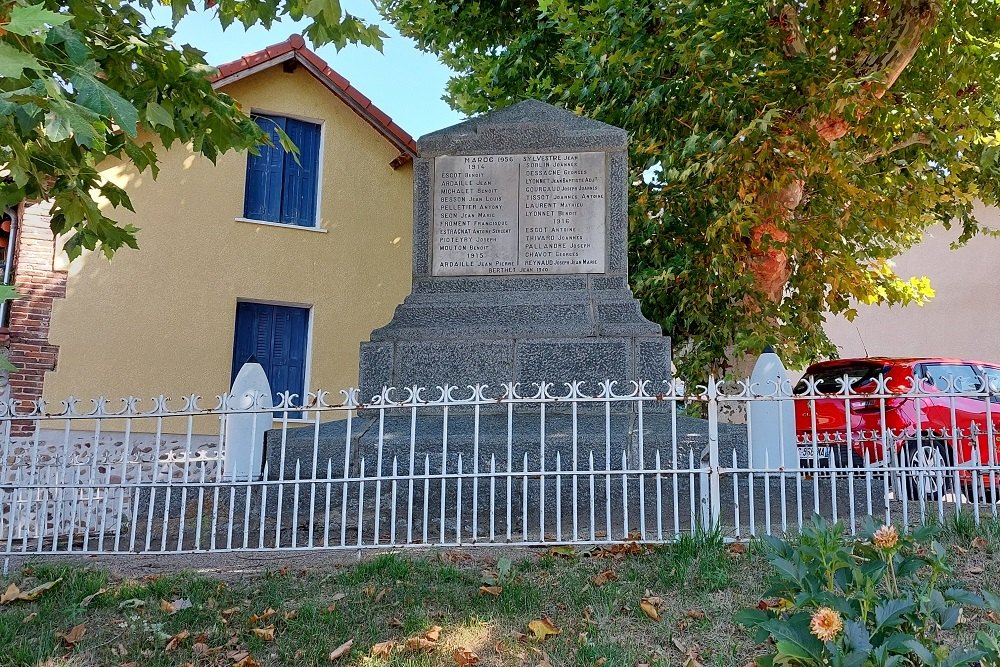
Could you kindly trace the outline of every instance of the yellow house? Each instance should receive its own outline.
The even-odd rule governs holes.
[[[161,170],[156,180],[127,166],[111,165],[103,173],[128,191],[136,212],[114,211],[116,220],[139,227],[139,251],[122,249],[111,262],[91,252],[69,264],[51,238],[44,209],[38,205],[19,212],[14,273],[17,289],[28,297],[12,303],[6,330],[11,359],[21,370],[10,377],[13,398],[58,401],[71,394],[83,398],[198,394],[210,398],[227,390],[236,369],[253,353],[266,368],[274,389],[300,394],[318,389],[334,392],[357,384],[359,343],[387,321],[410,288],[413,139],[293,35],[288,41],[220,67],[213,85],[238,100],[267,132],[281,126],[301,149],[299,162],[278,148],[263,148],[260,157],[229,152],[214,165],[182,145],[161,152]]]

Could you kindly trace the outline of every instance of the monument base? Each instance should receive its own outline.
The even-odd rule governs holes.
[[[505,382],[520,383],[522,394],[530,394],[532,383],[586,381],[585,391],[596,395],[601,390],[595,382],[607,379],[618,382],[618,392],[626,391],[630,380],[643,379],[656,385],[670,379],[670,339],[660,334],[660,327],[644,318],[623,277],[577,275],[552,277],[471,277],[416,280],[413,291],[397,309],[391,324],[372,332],[370,341],[361,343],[360,364],[361,401],[369,401],[386,387],[435,387],[446,384],[461,387],[485,383],[498,396]]]

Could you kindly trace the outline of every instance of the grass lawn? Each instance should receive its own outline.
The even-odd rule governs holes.
[[[4,590],[13,582],[23,592],[46,582],[61,580],[32,601],[14,601],[0,606],[0,665],[36,666],[159,665],[225,666],[284,665],[499,665],[560,666],[711,665],[743,667],[760,651],[746,631],[731,622],[734,611],[758,603],[767,588],[768,567],[755,544],[733,548],[716,537],[704,536],[657,548],[555,549],[507,559],[474,550],[427,555],[391,554],[373,556],[349,566],[304,570],[282,568],[282,555],[276,553],[273,571],[239,577],[188,573],[133,579],[74,564],[43,562],[26,565],[1,584]],[[978,528],[963,520],[947,525],[939,540],[950,545],[955,582],[974,590],[1000,590],[1000,523],[988,520]],[[329,655],[350,640],[354,643],[332,663]],[[461,648],[476,654],[478,662],[462,657]],[[975,631],[976,617],[966,620],[967,632]]]

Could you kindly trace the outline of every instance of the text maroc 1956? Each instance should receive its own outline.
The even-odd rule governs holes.
[[[443,156],[435,158],[434,221],[432,235],[432,276],[475,275],[605,273],[606,205],[605,154],[597,152],[572,153],[462,156]]]

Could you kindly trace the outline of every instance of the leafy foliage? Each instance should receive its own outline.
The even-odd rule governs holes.
[[[869,516],[859,541],[846,541],[841,524],[830,524],[818,514],[804,529],[797,545],[771,537],[764,538],[775,574],[771,588],[757,608],[742,610],[735,620],[753,629],[758,643],[772,638],[774,653],[757,659],[759,665],[870,667],[1000,665],[1000,654],[997,650],[998,625],[986,622],[973,647],[957,646],[952,632],[960,622],[964,606],[996,613],[1000,611],[1000,598],[986,591],[982,596],[955,587],[941,588],[951,573],[942,544],[931,540],[934,528],[920,528],[912,535],[899,536],[891,526],[876,530]]]
[[[253,150],[267,138],[231,97],[214,90],[208,78],[214,72],[198,49],[172,43],[173,30],[148,24],[149,11],[159,4],[171,6],[174,23],[196,8],[191,0],[10,0],[0,3],[0,162],[5,165],[6,177],[0,185],[0,207],[28,200],[53,200],[53,232],[69,235],[66,248],[72,258],[85,249],[100,249],[109,257],[122,246],[136,247],[136,227],[118,225],[99,208],[100,200],[132,210],[126,191],[99,178],[98,166],[110,158],[132,163],[139,170],[157,174],[157,144],[190,143],[195,151],[212,160],[228,150]],[[360,42],[381,48],[382,31],[341,10],[340,0],[207,0],[205,4],[223,25],[270,26],[281,17],[309,20],[305,32],[314,44]]]
[[[922,232],[935,223],[961,224],[963,242],[982,229],[972,215],[975,200],[997,204],[1000,169],[999,59],[1000,3],[996,0],[931,0],[760,2],[756,0],[667,0],[656,4],[623,0],[449,0],[381,0],[382,11],[398,28],[459,73],[449,83],[448,101],[462,111],[479,114],[532,96],[628,129],[631,133],[630,279],[647,315],[673,335],[686,369],[701,377],[706,366],[772,344],[795,366],[835,352],[822,330],[824,311],[855,316],[854,302],[903,304],[922,301],[934,294],[925,278],[902,279],[893,273],[890,259],[920,240]]]

